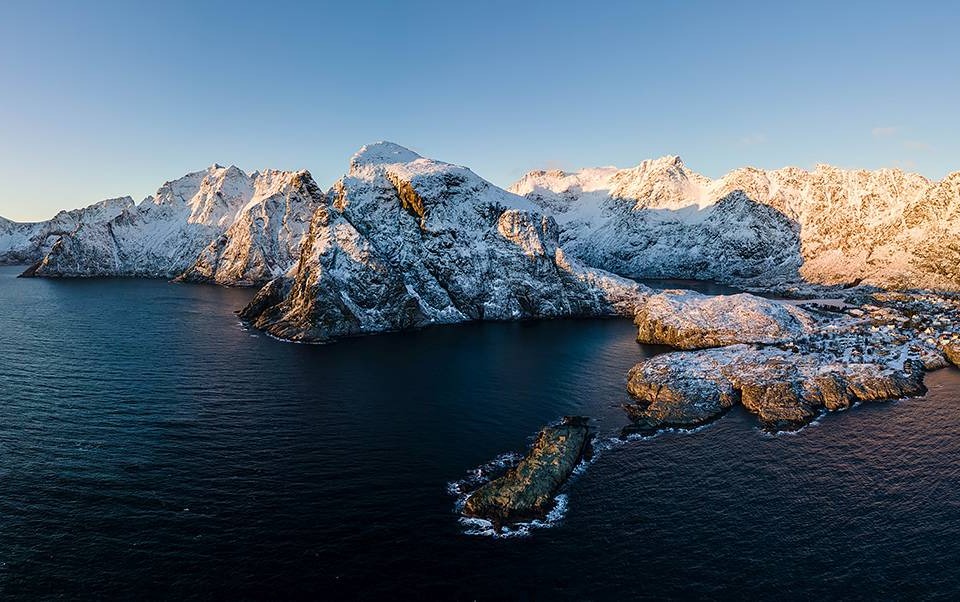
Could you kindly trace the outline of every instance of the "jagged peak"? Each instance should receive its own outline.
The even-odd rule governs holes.
[[[960,184],[960,171],[955,171],[950,173],[949,173],[942,178],[939,183],[943,185],[957,183],[955,184]]]
[[[87,207],[87,208],[100,207],[104,207],[114,205],[130,206],[135,204],[134,199],[128,195],[110,198],[99,201]]]
[[[375,143],[363,146],[358,152],[353,155],[350,162],[351,169],[373,164],[386,164],[409,163],[422,158],[419,154],[395,143],[384,141],[380,141]]]
[[[654,169],[676,169],[683,170],[685,165],[681,157],[677,155],[665,155],[657,158],[647,159],[642,161],[637,165],[629,169],[633,171],[642,171]]]
[[[271,168],[267,168],[251,172],[248,177],[253,181],[282,179],[291,180],[297,177],[312,177],[309,171],[305,169],[293,170],[286,170]]]
[[[306,169],[294,170],[265,169],[254,173],[250,176],[254,183],[255,192],[251,203],[258,202],[262,197],[277,193],[288,187],[299,188],[306,184],[307,188],[319,190],[310,172]]]
[[[666,164],[673,167],[679,168],[681,169],[685,167],[684,161],[682,159],[679,155],[666,155],[661,157],[656,160],[657,163]]]

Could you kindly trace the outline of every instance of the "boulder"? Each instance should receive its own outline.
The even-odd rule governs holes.
[[[955,342],[947,342],[942,344],[941,348],[946,358],[955,366],[960,367],[960,346]]]

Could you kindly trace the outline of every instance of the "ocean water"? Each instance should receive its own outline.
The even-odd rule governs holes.
[[[846,598],[957,598],[960,586],[960,372],[952,369],[929,374],[926,398],[871,405],[827,417],[794,435],[764,435],[750,416],[737,409],[705,429],[616,443],[624,425],[625,372],[637,361],[661,350],[636,345],[628,320],[591,320],[465,325],[353,339],[327,346],[281,343],[244,328],[232,313],[252,296],[252,291],[139,280],[52,281],[15,279],[17,268],[0,268],[0,598],[369,599]],[[572,413],[594,416],[603,450],[564,490],[565,511],[556,523],[519,538],[471,535],[456,515],[450,485],[505,452],[522,451],[543,424]]]

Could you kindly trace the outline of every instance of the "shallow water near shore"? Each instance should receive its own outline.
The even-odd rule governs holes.
[[[792,436],[770,436],[760,431],[752,417],[737,408],[707,428],[610,444],[564,489],[566,509],[558,524],[515,539],[465,535],[447,486],[503,453],[523,450],[540,427],[568,413],[593,416],[601,439],[614,438],[627,422],[622,410],[627,369],[661,349],[637,345],[628,320],[576,320],[451,326],[353,339],[329,345],[291,345],[245,329],[232,313],[254,294],[249,290],[137,280],[60,281],[14,279],[20,268],[0,266],[0,598],[74,597],[441,598],[808,597],[956,597],[960,588],[960,370],[929,373],[924,399],[869,405],[827,416]]]

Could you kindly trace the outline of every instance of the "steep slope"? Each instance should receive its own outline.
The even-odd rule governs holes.
[[[117,217],[124,209],[134,206],[134,201],[129,197],[104,200],[81,209],[60,212],[50,220],[26,223],[16,222],[0,217],[0,264],[25,264],[38,262],[49,251],[60,236],[72,234],[81,224],[98,224]]]
[[[558,247],[556,221],[538,212],[530,202],[494,186],[465,168],[427,159],[393,143],[380,143],[364,147],[352,158],[349,173],[332,188],[327,202],[315,211],[293,280],[280,279],[266,286],[243,314],[258,327],[284,339],[322,341],[341,336],[471,320],[497,320],[576,315],[631,314],[637,301],[647,290],[634,283],[569,261]]]
[[[575,173],[531,171],[510,189],[557,213],[564,248],[590,264],[622,274],[644,277],[690,277],[760,285],[800,279],[825,284],[865,283],[894,288],[927,287],[956,290],[960,285],[960,174],[954,174],[937,183],[899,170],[846,170],[819,164],[813,171],[791,168],[768,171],[743,167],[713,182],[687,169],[677,157],[665,157],[630,169],[600,168]]]
[[[322,196],[307,172],[287,172],[269,171],[249,176],[237,168],[214,165],[207,169],[164,184],[155,195],[144,200],[140,205],[126,207],[120,215],[108,221],[84,225],[57,242],[36,268],[35,275],[50,277],[79,276],[130,276],[172,278],[184,274],[186,279],[215,281],[224,284],[251,284],[266,280],[289,267],[304,235],[306,218]]]
[[[254,189],[252,198],[238,213],[234,222],[226,232],[208,245],[193,264],[180,276],[179,280],[236,285],[251,285],[264,282],[281,275],[297,262],[302,244],[306,236],[312,214],[323,201],[324,196],[307,171],[289,172],[271,170],[253,175]]]
[[[760,278],[778,280],[795,279],[800,265],[799,229],[795,223],[774,209],[761,205],[740,191],[733,191],[720,198],[711,198],[709,180],[687,169],[678,157],[669,156],[625,170],[610,168],[588,169],[572,174],[554,171],[531,172],[511,187],[511,191],[525,196],[541,207],[553,211],[561,228],[560,242],[568,252],[589,264],[627,276],[645,278],[685,278],[739,282]]]

